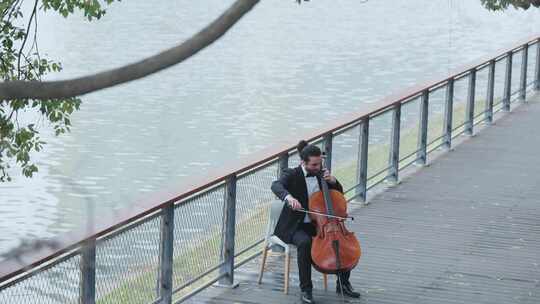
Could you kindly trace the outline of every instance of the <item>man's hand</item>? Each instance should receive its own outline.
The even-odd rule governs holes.
[[[327,169],[325,169],[323,175],[324,180],[330,183],[334,184],[336,183],[336,179],[335,177],[330,175],[330,171]]]
[[[288,204],[293,210],[297,210],[302,209],[302,207],[299,201],[290,195],[286,198]]]

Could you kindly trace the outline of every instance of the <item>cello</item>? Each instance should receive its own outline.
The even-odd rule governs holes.
[[[339,273],[352,270],[358,263],[361,253],[360,245],[354,233],[348,230],[345,226],[345,219],[350,218],[347,214],[347,200],[341,192],[329,188],[327,183],[322,176],[324,169],[319,172],[321,184],[321,191],[313,193],[309,199],[309,215],[312,221],[316,223],[317,231],[316,235],[312,240],[312,246],[311,253],[313,266],[320,272],[328,274],[339,274]]]

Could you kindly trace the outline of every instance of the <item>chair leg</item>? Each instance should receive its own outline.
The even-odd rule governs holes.
[[[323,273],[323,282],[324,290],[327,291],[328,284],[327,283],[327,274],[325,273]]]
[[[288,294],[289,282],[290,262],[290,252],[286,252],[285,270],[284,277],[285,275],[285,280],[284,293],[287,294]]]
[[[258,284],[261,284],[264,271],[265,264],[267,256],[268,251],[267,244],[269,243],[265,242],[264,245],[263,250],[263,254],[261,264],[260,271],[258,279]]]

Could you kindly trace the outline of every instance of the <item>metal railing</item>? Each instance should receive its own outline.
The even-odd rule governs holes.
[[[254,161],[245,161],[227,172],[185,188],[182,194],[155,205],[140,206],[140,210],[130,209],[124,215],[103,222],[90,234],[84,231],[57,238],[61,250],[40,249],[19,261],[8,260],[0,263],[0,303],[162,303],[181,302],[213,284],[233,286],[235,269],[260,254],[268,206],[274,197],[269,188],[282,169],[299,163],[294,143],[289,142],[281,149],[264,151],[262,157]],[[410,90],[400,95],[386,98],[360,113],[352,114],[341,123],[306,137],[325,151],[328,165],[344,186],[348,200],[366,201],[369,190],[384,181],[397,182],[401,171],[413,164],[425,165],[431,152],[441,148],[450,148],[454,138],[463,134],[472,135],[477,124],[484,122],[491,123],[497,111],[509,111],[513,101],[525,101],[528,89],[540,90],[540,37],[536,36],[517,46],[503,51],[497,56],[484,59],[447,77]],[[513,81],[514,75],[519,75],[518,81]]]

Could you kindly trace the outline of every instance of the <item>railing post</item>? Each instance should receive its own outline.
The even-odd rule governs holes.
[[[81,272],[80,291],[80,304],[95,304],[96,296],[95,292],[96,280],[96,268],[95,270],[96,262],[96,243],[95,239],[87,240],[81,249],[81,259],[80,268]]]
[[[163,304],[170,304],[172,301],[172,280],[173,258],[174,230],[174,203],[171,203],[162,209],[160,233],[160,266],[159,289],[159,295]]]
[[[236,188],[237,176],[233,173],[227,180],[225,198],[224,222],[225,231],[222,254],[222,260],[223,264],[220,269],[220,274],[225,274],[225,276],[219,280],[219,285],[233,288],[237,286],[234,282],[234,258],[235,252],[234,248],[235,244],[235,224],[236,202]]]
[[[466,115],[467,115],[466,119],[465,134],[471,136],[473,135],[474,117],[475,98],[476,78],[476,69],[471,70],[469,75],[468,92],[468,96],[466,108]]]
[[[526,44],[523,46],[522,57],[521,75],[520,78],[520,93],[519,97],[521,101],[525,102],[526,100],[527,79],[528,58],[528,50],[529,46],[530,45]]]
[[[537,47],[536,58],[535,79],[535,90],[540,91],[540,39],[538,39],[538,41],[536,43]]]
[[[361,202],[366,202],[367,196],[367,180],[368,158],[369,132],[369,117],[366,117],[359,126],[360,130],[359,135],[359,147],[358,151],[357,174],[357,184],[355,196],[358,197]]]
[[[454,80],[453,78],[448,81],[446,89],[446,99],[444,113],[443,139],[443,146],[446,150],[451,148],[453,121],[453,110],[454,88]]]
[[[487,88],[486,105],[485,118],[488,124],[493,122],[493,112],[494,96],[495,74],[495,68],[496,64],[494,60],[491,60],[489,64],[488,71],[488,83]]]
[[[391,137],[391,143],[389,159],[389,163],[388,176],[386,180],[391,183],[397,183],[399,179],[399,155],[400,137],[401,115],[401,102],[396,104],[393,110],[392,126]]]
[[[420,104],[420,116],[418,138],[418,148],[416,164],[419,165],[426,165],[427,159],[427,146],[428,120],[429,90],[427,89],[422,92]]]
[[[512,72],[512,62],[513,52],[511,51],[509,52],[508,52],[506,56],[507,56],[506,68],[505,81],[504,91],[503,104],[502,110],[508,112],[506,111],[510,111],[511,88]]]
[[[332,137],[333,139],[332,133],[329,133],[324,135],[323,142],[323,150],[325,154],[325,166],[330,172],[332,169]]]
[[[288,168],[289,154],[287,153],[283,153],[283,154],[279,156],[278,174],[278,178],[279,178],[284,170]]]

